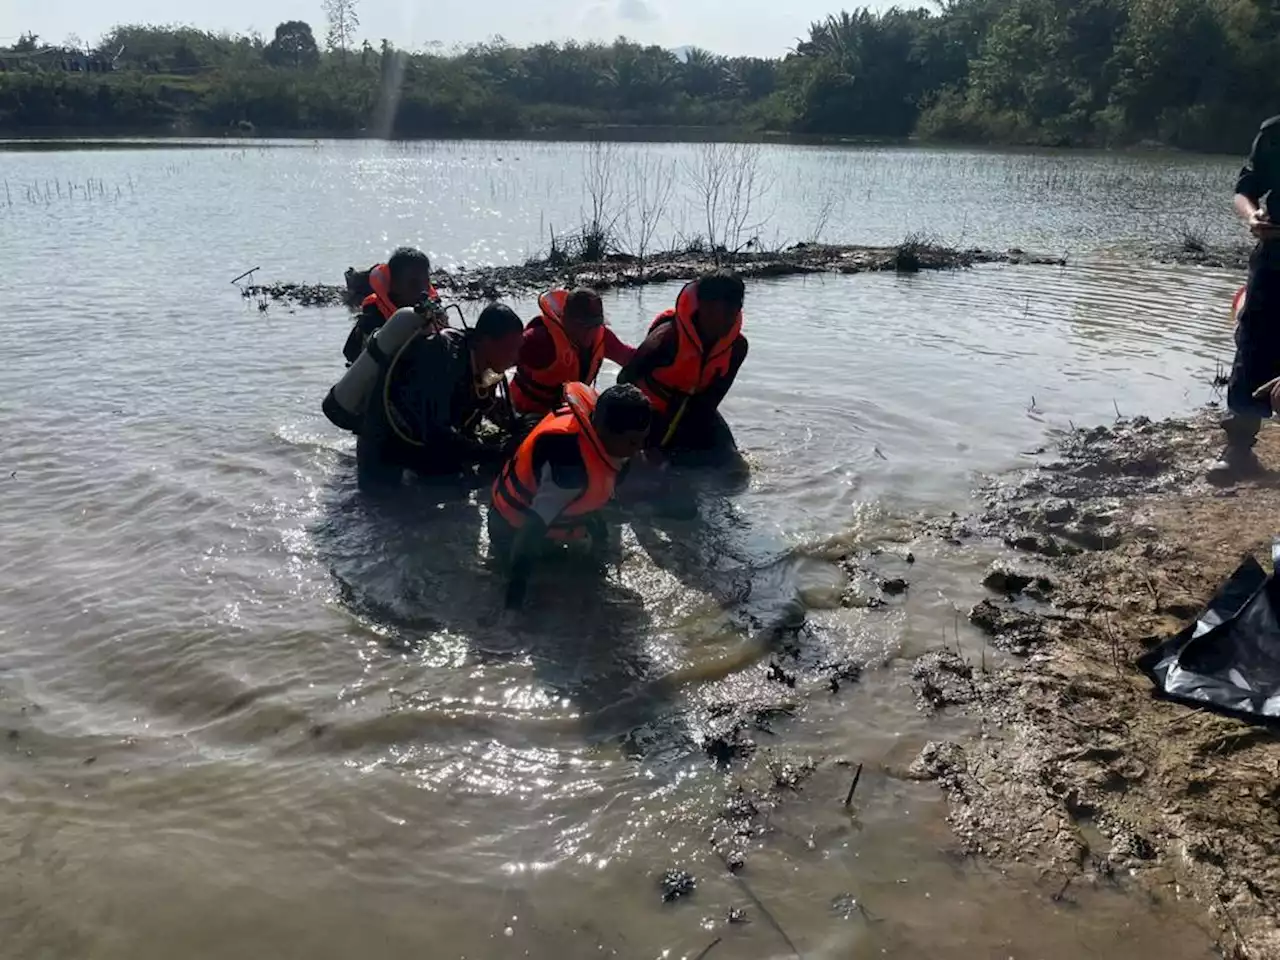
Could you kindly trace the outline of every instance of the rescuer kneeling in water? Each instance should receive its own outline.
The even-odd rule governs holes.
[[[414,248],[402,247],[394,251],[386,263],[377,265],[368,272],[367,285],[370,292],[363,298],[359,315],[342,351],[348,363],[355,363],[367,341],[399,308],[418,307],[426,314],[431,314],[432,332],[446,325],[438,294],[430,280],[431,264],[426,254]]]
[[[551,290],[538,298],[540,315],[529,322],[525,331],[511,390],[513,407],[518,415],[540,417],[562,405],[564,386],[572,381],[594,385],[604,358],[623,366],[634,355],[634,349],[622,343],[605,324],[603,304],[598,292],[580,287],[572,292],[562,289]]]
[[[503,384],[505,371],[515,364],[524,326],[513,310],[502,304],[491,304],[483,310],[473,328],[464,332],[449,327],[435,334],[419,334],[400,350],[379,379],[357,440],[358,480],[362,488],[399,483],[405,468],[427,476],[459,475],[488,464],[496,468],[509,448],[505,443],[483,443],[479,432],[484,419],[505,431],[504,439],[509,438],[513,424]]]
[[[740,469],[744,466],[732,433],[717,409],[731,387],[748,353],[748,342],[741,332],[745,290],[742,278],[730,272],[717,270],[683,286],[674,308],[656,317],[645,340],[619,374],[618,382],[635,384],[649,399],[656,413],[646,454],[652,460],[686,466]]]
[[[609,534],[601,511],[612,498],[618,478],[630,458],[643,449],[651,427],[652,412],[648,400],[634,386],[616,385],[599,394],[586,384],[571,383],[564,386],[565,404],[542,420],[524,440],[499,475],[493,487],[489,521],[490,544],[494,556],[508,566],[509,582],[505,599],[506,609],[516,609],[523,603],[530,572],[547,541],[559,543],[589,539],[593,555],[602,562],[609,548]]]

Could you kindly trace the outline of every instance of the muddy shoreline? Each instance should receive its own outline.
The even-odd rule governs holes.
[[[1280,430],[1263,430],[1258,454],[1274,473],[1228,487],[1213,486],[1204,476],[1220,445],[1219,412],[1208,408],[1193,417],[1156,422],[1141,417],[1060,434],[1027,470],[985,482],[974,513],[922,520],[906,538],[834,558],[848,574],[844,608],[889,607],[903,590],[928,588],[927,579],[914,577],[913,554],[930,541],[944,552],[1000,553],[981,580],[987,594],[967,615],[988,645],[965,642],[915,658],[908,673],[921,712],[961,720],[955,739],[931,741],[908,764],[866,767],[866,777],[935,781],[947,799],[956,853],[1040,878],[1036,886],[1052,901],[1069,905],[1092,890],[1115,888],[1151,898],[1213,930],[1225,957],[1252,960],[1280,957],[1280,732],[1153,697],[1153,686],[1136,665],[1137,658],[1198,615],[1215,590],[1249,551],[1266,563],[1280,508]],[[841,695],[876,665],[816,662],[801,627],[771,636],[768,675],[776,701],[713,708],[702,745],[710,761],[726,772],[725,804],[708,837],[720,869],[736,875],[771,838],[771,812],[788,805],[819,775],[825,797],[837,783],[848,784],[855,811],[862,765],[842,758],[797,756],[776,739],[810,695]]]
[[[1068,433],[1060,439],[1056,457],[984,488],[984,507],[975,514],[926,523],[922,534],[942,539],[958,550],[995,541],[1013,551],[1011,562],[996,562],[984,581],[990,593],[969,615],[993,646],[1019,655],[1014,664],[989,671],[972,650],[930,654],[917,662],[912,675],[924,710],[962,711],[979,722],[984,734],[974,741],[932,741],[913,763],[909,775],[937,781],[949,798],[951,823],[965,851],[999,862],[1033,864],[1063,898],[1073,886],[1107,884],[1127,875],[1152,892],[1194,902],[1211,917],[1226,956],[1254,960],[1280,956],[1280,738],[1275,731],[1154,698],[1150,681],[1134,665],[1140,655],[1196,617],[1215,590],[1249,551],[1265,564],[1280,508],[1280,472],[1227,488],[1210,485],[1203,470],[1221,442],[1213,410],[1188,419],[1153,422],[1144,418]],[[1280,436],[1268,429],[1259,441],[1263,463],[1280,471]]]
[[[554,257],[531,260],[522,265],[433,270],[433,283],[446,297],[456,300],[491,300],[563,286],[589,286],[599,290],[692,279],[722,263],[749,279],[773,278],[819,274],[851,274],[876,271],[911,273],[929,270],[959,269],[987,263],[1066,265],[1065,257],[1033,254],[1015,248],[1007,251],[961,250],[920,242],[909,242],[890,247],[801,244],[778,252],[721,255],[695,250],[662,252],[641,259],[627,255],[615,255],[603,261],[585,261]],[[349,305],[346,285],[295,283],[250,283],[251,277],[238,285],[246,298],[304,307]]]

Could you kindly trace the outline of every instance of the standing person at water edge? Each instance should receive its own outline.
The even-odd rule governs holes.
[[[1258,242],[1252,254],[1243,306],[1238,313],[1235,335],[1236,349],[1227,393],[1228,414],[1222,424],[1227,436],[1227,446],[1212,472],[1222,478],[1260,470],[1253,448],[1262,419],[1274,412],[1268,391],[1258,389],[1280,375],[1280,115],[1263,122],[1236,185],[1234,208]]]
[[[439,296],[430,279],[431,264],[426,254],[414,248],[402,247],[395,250],[386,263],[374,266],[368,273],[367,284],[370,291],[362,300],[360,313],[342,351],[349,365],[355,362],[370,336],[383,326],[398,309],[417,306],[425,303],[431,316],[430,323],[436,329],[445,326],[443,314],[439,309]]]
[[[690,466],[740,467],[742,463],[733,435],[717,409],[732,386],[748,352],[748,342],[741,332],[745,288],[740,276],[719,269],[685,285],[677,297],[675,308],[657,316],[648,335],[618,376],[619,383],[634,383],[649,399],[656,413],[648,447],[652,456]]]
[[[592,290],[580,288],[570,292],[563,289],[552,290],[539,297],[539,316],[530,321],[525,331],[512,384],[511,397],[516,413],[523,416],[543,416],[563,403],[563,387],[571,381],[594,385],[604,358],[623,365],[632,358],[634,349],[622,343],[605,324],[603,304],[599,294]]]
[[[521,444],[494,484],[488,523],[492,553],[508,567],[509,577],[504,606],[512,610],[522,605],[532,567],[547,541],[564,542],[588,539],[595,558],[602,562],[609,547],[608,531],[600,511],[612,499],[618,479],[629,458],[643,449],[651,426],[652,412],[648,400],[635,386],[617,385],[598,395],[593,388],[581,383],[564,385],[565,404],[542,420]]]
[[[487,464],[497,467],[506,452],[504,445],[482,442],[479,433],[483,418],[509,431],[512,427],[506,394],[499,390],[505,371],[515,364],[524,324],[510,307],[492,303],[482,311],[474,327],[466,332],[448,328],[433,335],[418,335],[401,350],[382,373],[372,395],[357,441],[358,482],[363,489],[398,484],[405,468],[427,476],[458,475]]]

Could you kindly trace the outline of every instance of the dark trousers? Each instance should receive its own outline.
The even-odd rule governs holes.
[[[1252,447],[1263,420],[1273,414],[1269,397],[1255,399],[1252,395],[1254,390],[1280,374],[1280,242],[1260,244],[1251,258],[1245,305],[1235,331],[1236,350],[1228,386],[1227,398],[1228,414],[1221,423],[1231,447]]]
[[[489,556],[501,570],[507,570],[510,566],[512,555],[512,550],[517,533],[516,529],[490,504],[486,521],[489,543]]]
[[[399,486],[406,468],[424,477],[446,478],[459,476],[470,466],[461,461],[454,450],[438,448],[432,445],[421,446],[405,441],[391,424],[383,397],[384,380],[380,375],[357,437],[356,449],[358,486],[364,491]]]
[[[661,417],[655,424],[650,439],[651,446],[661,446],[667,453],[673,465],[688,468],[722,468],[735,465],[741,458],[731,429],[718,411],[690,410],[679,422],[672,437],[666,444],[662,443],[670,427],[670,420]]]

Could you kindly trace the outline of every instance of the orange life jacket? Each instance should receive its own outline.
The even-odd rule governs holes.
[[[385,321],[399,309],[391,299],[391,272],[388,264],[378,264],[369,271],[368,281],[372,291],[361,303],[362,308],[371,305],[375,305]],[[438,300],[438,294],[434,286],[429,283],[425,291],[426,296],[432,300]]]
[[[547,330],[554,345],[556,357],[552,365],[540,370],[518,366],[512,381],[511,398],[515,410],[520,414],[545,413],[556,408],[562,401],[562,391],[565,384],[578,381],[593,385],[604,358],[604,331],[602,326],[594,332],[588,350],[586,370],[581,369],[585,351],[572,340],[564,326],[564,307],[570,292],[563,289],[556,289],[539,296],[540,317],[530,322],[530,327],[539,322]]]
[[[673,401],[697,394],[708,389],[714,380],[728,373],[734,344],[740,334],[743,322],[741,312],[735,317],[732,327],[723,337],[710,344],[704,344],[695,327],[693,320],[698,308],[696,282],[690,282],[683,287],[677,298],[675,309],[664,311],[651,323],[650,334],[664,324],[674,324],[677,335],[676,356],[670,364],[656,368],[636,381],[636,385],[649,399],[655,412],[660,415],[667,413]]]
[[[522,528],[536,494],[539,479],[535,474],[535,447],[539,439],[551,435],[573,435],[577,437],[580,451],[587,470],[587,486],[580,496],[570,503],[548,529],[549,538],[560,541],[581,539],[586,535],[585,518],[604,507],[613,496],[619,468],[607,454],[591,420],[598,395],[594,389],[582,383],[572,382],[564,385],[566,404],[545,417],[524,440],[497,478],[492,489],[492,508],[515,529]]]

